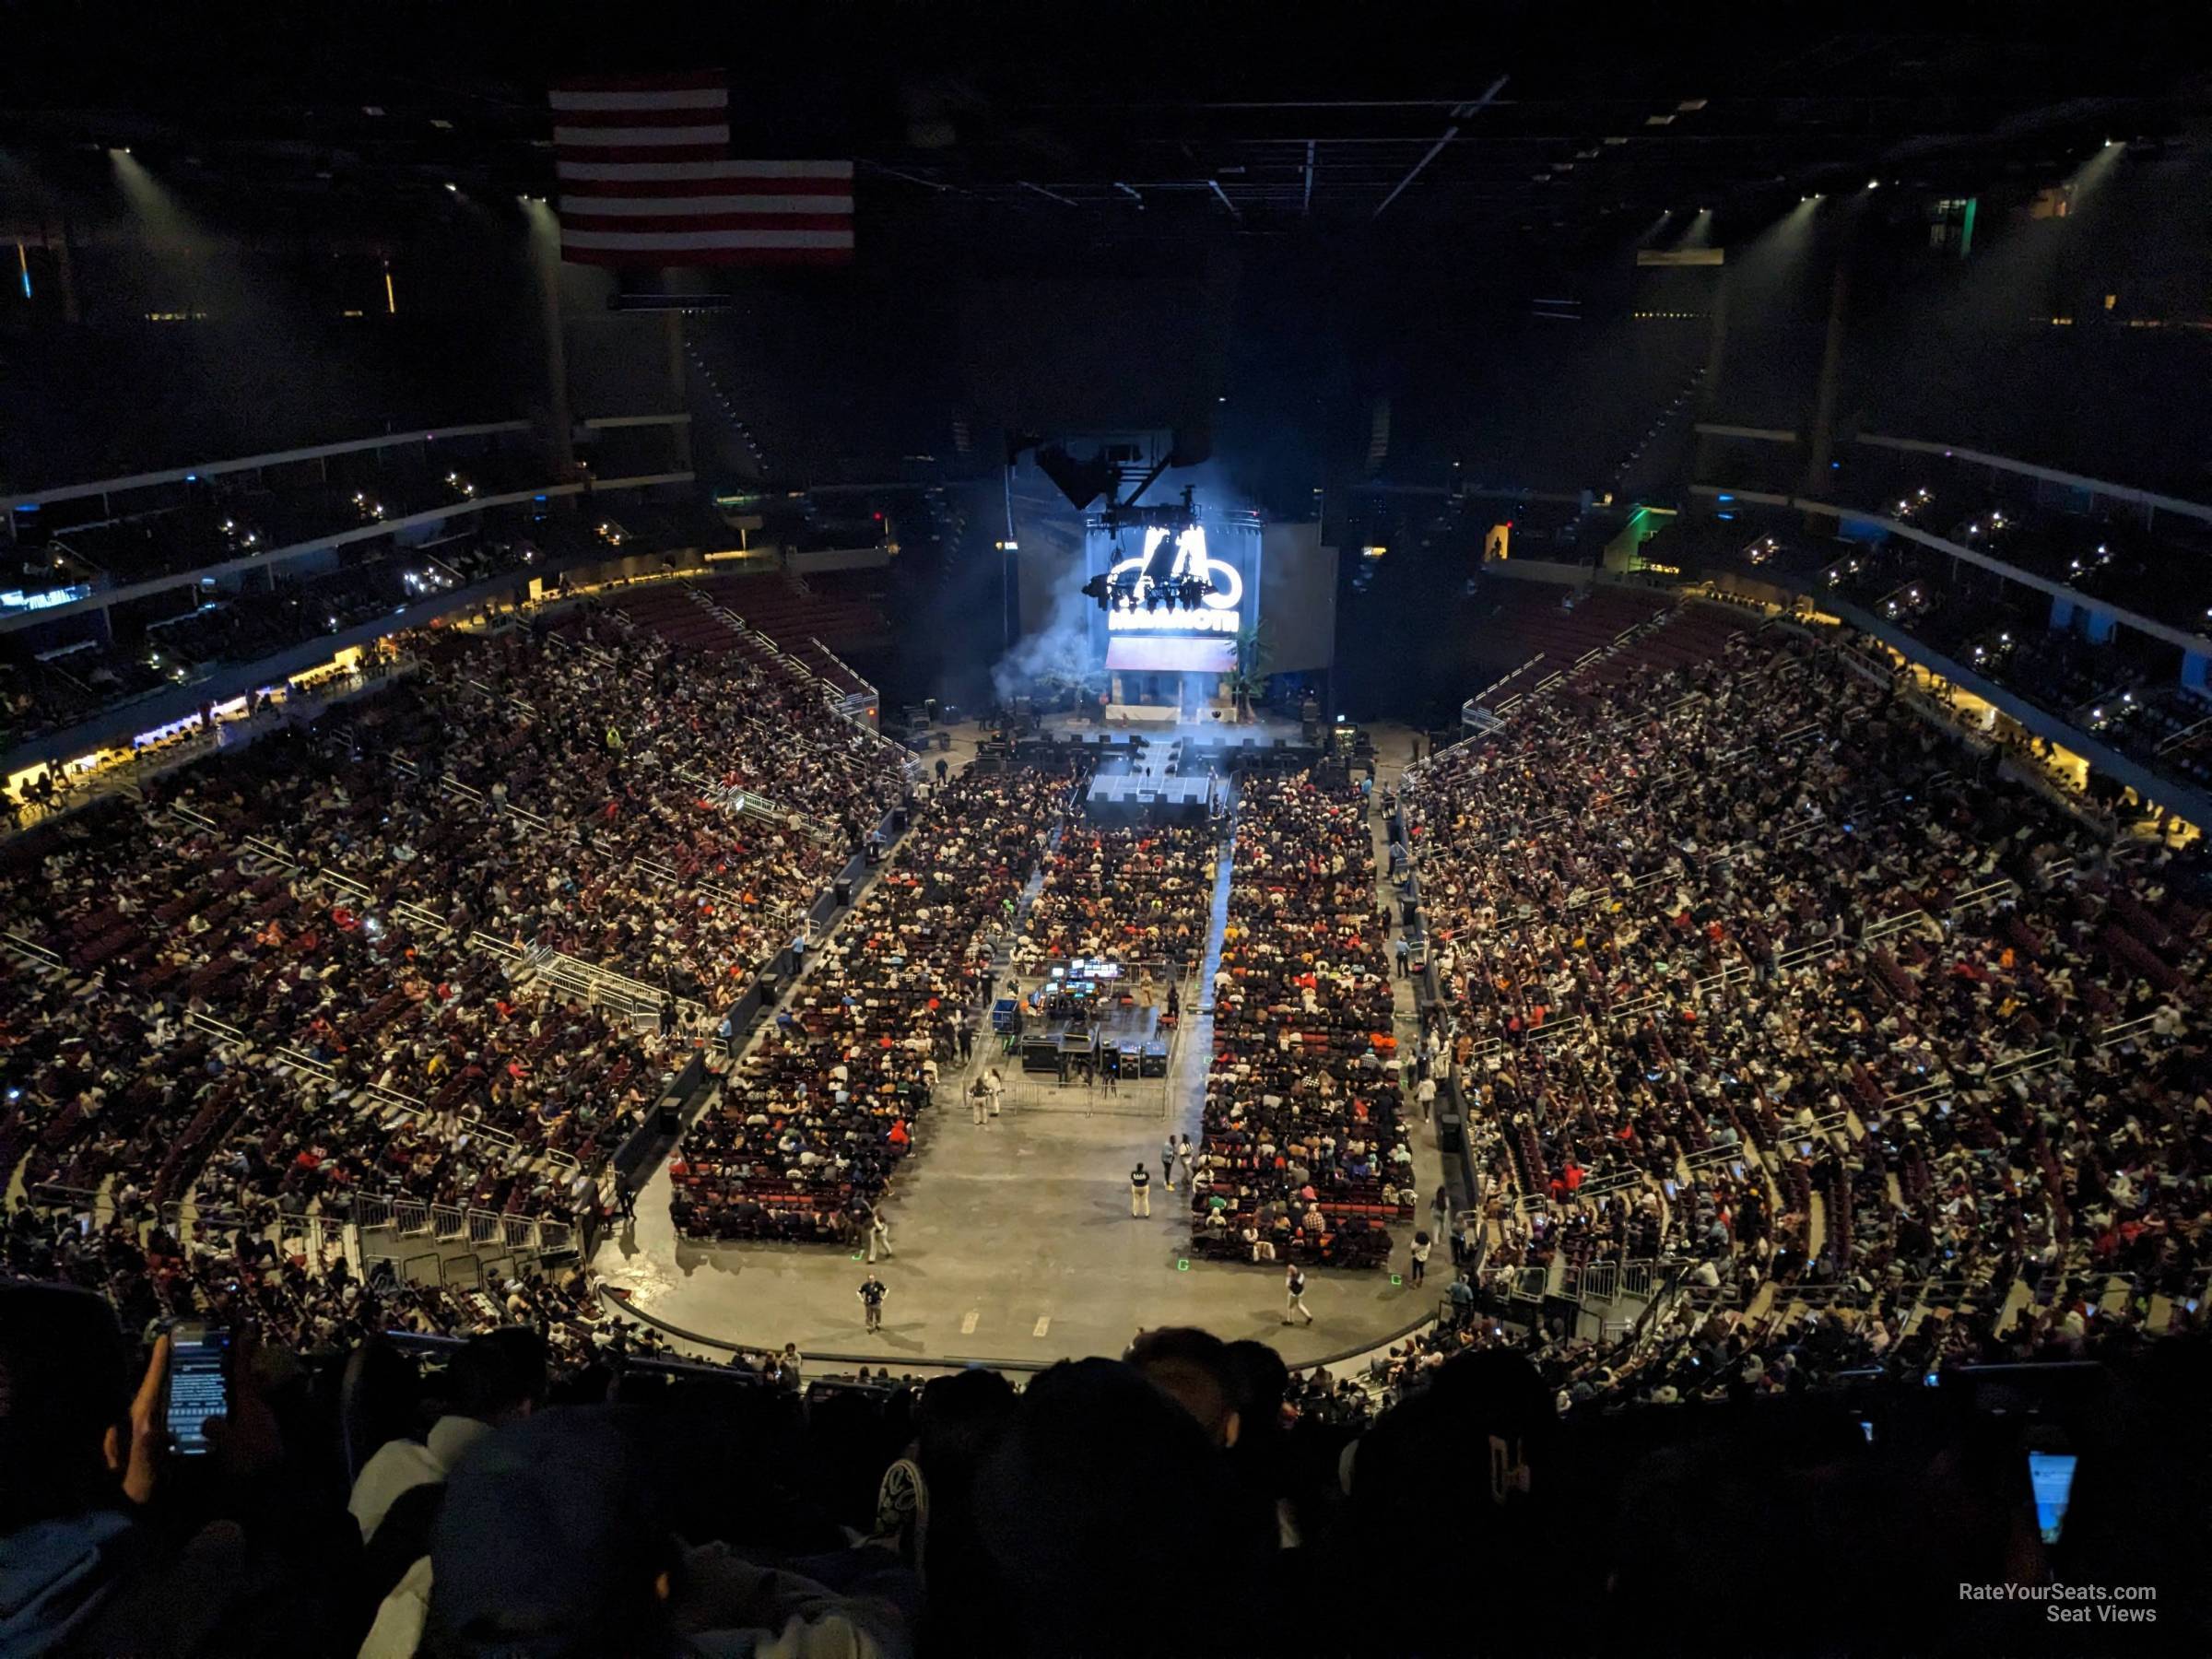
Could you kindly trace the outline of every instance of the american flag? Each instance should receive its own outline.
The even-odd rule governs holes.
[[[743,264],[847,263],[853,257],[853,168],[849,160],[739,160],[731,157],[726,76],[717,71],[674,76],[569,80],[551,88],[563,258],[577,263],[655,266]]]

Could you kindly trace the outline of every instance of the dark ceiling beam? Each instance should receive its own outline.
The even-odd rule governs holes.
[[[1372,217],[1379,218],[1414,181],[1418,175],[1459,134],[1460,128],[1456,119],[1376,208]],[[1492,101],[1506,85],[1507,77],[1500,76],[1479,98],[1455,110],[1454,114],[1462,119],[1470,118]]]
[[[1068,206],[1079,206],[1078,203],[1054,190],[1027,180],[1016,180],[1017,187],[1028,190],[1046,198]]]

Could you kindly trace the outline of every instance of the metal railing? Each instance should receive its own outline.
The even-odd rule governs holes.
[[[394,916],[415,927],[432,932],[444,932],[451,924],[448,919],[409,900],[397,900],[391,906]]]
[[[1973,909],[2002,902],[2018,898],[2020,890],[2017,882],[2008,877],[1999,878],[1969,889],[1954,897],[1947,907],[1947,914],[1955,917]]]
[[[721,809],[735,816],[774,824],[778,828],[794,828],[826,844],[835,844],[838,838],[832,828],[756,791],[717,783],[691,768],[679,765],[673,769],[675,776],[700,791]],[[711,884],[694,883],[704,888]]]
[[[1823,941],[1794,947],[1775,957],[1774,966],[1777,972],[1783,974],[1794,973],[1808,968],[1841,947],[1837,941]]]
[[[364,1231],[388,1231],[399,1238],[428,1237],[441,1241],[495,1246],[506,1251],[527,1250],[549,1254],[575,1248],[576,1230],[572,1222],[553,1218],[485,1209],[477,1206],[446,1205],[385,1194],[353,1194],[339,1201],[344,1217]]]
[[[245,1041],[245,1034],[242,1030],[199,1011],[187,1010],[182,1022],[185,1029],[201,1031],[221,1043],[242,1044]]]
[[[1578,1271],[1572,1292],[1580,1300],[1594,1300],[1610,1301],[1618,1299],[1620,1286],[1620,1264],[1609,1261],[1583,1263]]]
[[[303,1073],[324,1083],[335,1082],[336,1076],[335,1069],[307,1052],[289,1045],[277,1045],[268,1062],[273,1068],[281,1071],[289,1070]]]
[[[37,943],[12,930],[0,932],[0,949],[41,974],[65,971],[66,964],[61,956],[45,946]]]
[[[516,942],[506,940],[477,930],[471,933],[469,942],[472,947],[485,952],[510,963],[518,963],[525,960],[529,953],[526,947]]]
[[[519,955],[532,970],[556,986],[581,996],[594,1006],[606,1006],[626,1016],[659,1016],[665,993],[651,984],[590,963],[542,945]],[[704,1019],[704,1006],[690,998],[677,998],[677,1010],[695,1026]]]
[[[2138,1017],[2102,1028],[2095,1035],[2093,1046],[2099,1052],[2124,1041],[2135,1041],[2152,1031],[2158,1015],[2152,1014]]]
[[[1952,1091],[1956,1087],[1955,1083],[1947,1078],[1926,1083],[1907,1090],[1892,1093],[1886,1098],[1886,1104],[1894,1107],[1908,1107]]]
[[[1941,928],[1924,910],[1916,909],[1898,913],[1869,924],[1861,935],[1861,943],[1874,943],[1899,934],[1917,929],[1933,938],[1941,939]]]
[[[862,688],[856,693],[840,693],[841,700],[856,696],[881,705],[876,688],[818,638],[810,634],[806,638],[818,651]]]
[[[2058,1047],[2047,1046],[2000,1061],[1991,1065],[1984,1075],[1984,1081],[1993,1084],[2049,1068],[2061,1063],[2065,1058]]]
[[[241,848],[254,857],[288,874],[300,872],[300,866],[288,851],[277,843],[257,836],[245,836],[241,841]]]

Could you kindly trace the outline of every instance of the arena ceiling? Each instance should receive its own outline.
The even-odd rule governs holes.
[[[1624,6],[822,6],[771,32],[754,8],[688,8],[659,28],[637,8],[502,6],[269,8],[213,22],[201,10],[92,5],[15,6],[0,110],[0,147],[58,189],[124,145],[179,183],[277,219],[312,200],[394,207],[448,186],[500,196],[552,194],[545,82],[560,74],[728,65],[740,147],[855,157],[869,206],[1102,239],[1149,241],[1508,226],[1572,241],[1681,208],[1742,206],[1865,179],[1971,190],[2065,165],[2086,137],[2161,143],[2205,111],[2206,78],[2175,46],[2174,7],[1957,6],[1810,8],[1687,6],[1624,25]]]

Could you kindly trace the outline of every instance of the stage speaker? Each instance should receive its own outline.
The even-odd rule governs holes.
[[[1464,1149],[1464,1121],[1457,1112],[1440,1113],[1438,1133],[1440,1152],[1457,1155]]]

